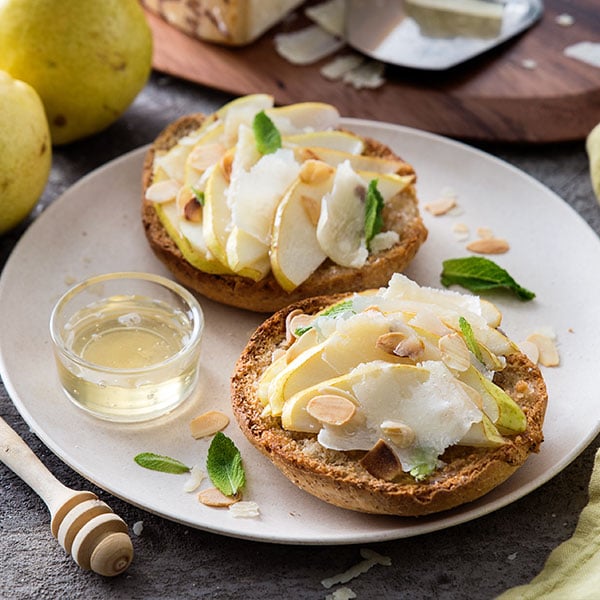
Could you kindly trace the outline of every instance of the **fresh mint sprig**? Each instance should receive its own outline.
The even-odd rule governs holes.
[[[480,293],[495,289],[507,289],[513,292],[523,301],[535,298],[535,293],[519,285],[506,270],[502,268],[492,261],[482,257],[472,256],[467,258],[449,259],[444,261],[441,276],[441,283],[447,287],[453,284],[457,284],[475,293]]]
[[[190,468],[176,459],[170,457],[148,452],[138,454],[134,457],[134,461],[139,465],[145,468],[168,473],[179,474],[190,472]]]
[[[367,246],[370,250],[370,243],[374,236],[381,232],[383,225],[383,218],[382,213],[384,205],[384,200],[377,187],[378,180],[374,179],[369,182],[366,195],[366,199],[365,236]]]
[[[255,115],[253,122],[253,130],[258,151],[263,155],[272,153],[281,148],[282,142],[280,133],[272,121],[264,111],[261,111]]]
[[[472,327],[468,321],[462,316],[459,319],[459,326],[463,335],[467,347],[480,363],[483,363],[483,357],[478,343],[473,332]]]
[[[208,450],[206,465],[208,474],[213,484],[226,496],[235,496],[245,485],[245,474],[240,453],[233,441],[220,431],[214,437]]]

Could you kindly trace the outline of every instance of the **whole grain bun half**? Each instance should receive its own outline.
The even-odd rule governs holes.
[[[503,429],[500,442],[490,447],[479,445],[451,445],[440,452],[439,461],[432,470],[406,472],[398,468],[397,461],[390,453],[393,444],[378,442],[369,450],[341,450],[323,446],[320,442],[320,433],[308,431],[305,423],[296,431],[283,428],[287,408],[280,414],[273,414],[265,400],[264,378],[274,363],[292,349],[296,342],[290,329],[311,322],[305,318],[351,296],[337,295],[303,300],[275,313],[256,330],[238,360],[231,382],[231,392],[233,412],[241,429],[250,442],[259,450],[289,479],[300,488],[326,502],[343,508],[366,513],[415,517],[445,511],[478,499],[505,481],[523,464],[532,452],[538,452],[543,439],[542,427],[547,403],[546,387],[539,368],[513,346],[502,360],[502,366],[493,374],[493,382],[515,402],[522,412],[523,421],[518,432]],[[321,395],[314,402],[329,406],[323,399],[332,397],[334,380],[322,383]],[[434,419],[437,409],[427,398],[427,419]],[[333,418],[316,410],[314,405],[310,414],[326,421]],[[387,431],[399,431],[401,424],[387,421]],[[296,417],[302,421],[310,409],[305,407],[302,414],[296,411]],[[399,358],[401,362],[418,365],[418,356],[413,360]],[[333,408],[345,428],[344,417],[339,417],[339,406]],[[356,419],[362,409],[358,408],[352,419]],[[339,428],[338,421],[329,429]],[[300,320],[290,327],[294,318]]]
[[[363,155],[400,161],[397,174],[410,179],[410,183],[398,194],[386,201],[382,214],[384,231],[398,233],[397,241],[384,250],[370,252],[365,262],[359,267],[340,266],[327,257],[310,276],[293,289],[284,289],[270,268],[261,278],[245,276],[227,265],[223,268],[202,269],[186,258],[182,236],[167,229],[156,203],[147,198],[150,187],[159,181],[158,160],[208,122],[214,122],[216,115],[193,114],[181,118],[167,126],[151,145],[145,158],[142,179],[143,195],[141,215],[146,237],[155,254],[183,285],[217,302],[258,312],[271,313],[291,303],[307,297],[372,288],[385,284],[393,272],[405,270],[428,235],[420,215],[414,182],[416,178],[413,168],[395,155],[390,148],[372,139],[364,139]],[[307,249],[300,243],[298,253],[301,257]]]

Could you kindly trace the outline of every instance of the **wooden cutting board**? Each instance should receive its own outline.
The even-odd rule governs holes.
[[[229,48],[202,42],[176,30],[156,15],[146,13],[154,35],[154,67],[159,71],[237,95],[260,92],[272,94],[279,105],[302,101],[324,101],[335,105],[343,116],[387,121],[467,140],[541,143],[583,139],[600,120],[600,68],[566,56],[563,51],[566,47],[582,41],[600,42],[600,0],[546,0],[544,16],[533,28],[486,54],[446,72],[430,73],[388,66],[385,85],[375,90],[357,90],[346,84],[328,81],[320,75],[319,69],[330,57],[310,66],[295,66],[280,57],[274,49],[273,37],[276,33],[300,28],[305,22],[301,11],[296,19],[289,19],[247,47]],[[565,11],[575,19],[570,27],[559,26],[554,19]],[[535,61],[535,68],[525,68],[522,61]]]

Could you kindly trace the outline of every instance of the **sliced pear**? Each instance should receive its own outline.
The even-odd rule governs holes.
[[[180,217],[177,205],[173,202],[168,204],[154,205],[157,215],[169,235],[181,252],[186,260],[193,266],[207,273],[218,274],[232,274],[231,270],[214,258],[208,249],[204,240],[202,223],[184,222]]]
[[[364,142],[359,136],[345,131],[335,130],[329,130],[325,131],[316,131],[290,135],[283,138],[283,145],[288,147],[297,146],[324,148],[345,152],[358,155],[362,153],[364,149]]]
[[[271,230],[276,208],[284,194],[297,177],[301,167],[295,160],[292,152],[288,149],[280,149],[273,153],[262,156],[249,170],[236,175],[235,182],[232,174],[232,187],[228,196],[228,201],[231,208],[231,215],[232,223],[264,244],[270,245]]]
[[[273,274],[282,288],[288,292],[293,290],[310,276],[326,258],[317,238],[316,223],[321,204],[321,198],[332,189],[336,171],[332,167],[319,163],[324,168],[315,181],[304,182],[303,173],[310,170],[310,163],[305,163],[299,176],[289,189],[279,204],[276,211],[271,236],[271,250],[270,257]]]
[[[367,182],[377,179],[377,188],[383,199],[386,203],[401,192],[416,179],[414,175],[399,175],[396,173],[379,173],[372,171],[362,170],[358,169],[357,174]]]
[[[316,235],[319,244],[324,253],[336,263],[342,266],[360,268],[365,262],[368,256],[365,238],[365,207],[364,196],[366,192],[366,182],[351,168],[350,163],[346,161],[337,167],[332,189],[322,198],[321,212],[317,226]]]
[[[333,106],[325,103],[315,102],[304,102],[278,107],[270,108],[265,110],[266,113],[283,136],[312,131],[321,131],[338,127],[340,116],[338,110]]]
[[[208,248],[218,261],[228,268],[226,246],[230,228],[231,212],[226,200],[226,191],[229,184],[220,164],[212,170],[206,184],[202,223],[203,227],[203,236]]]
[[[226,246],[226,254],[228,265],[234,272],[242,276],[258,281],[266,276],[269,271],[271,266],[269,258],[269,247],[234,225],[227,239]]]
[[[311,328],[296,339],[288,349],[285,354],[286,361],[288,364],[303,352],[318,344],[320,340],[318,332],[315,328]]]
[[[469,430],[457,443],[457,445],[465,446],[484,447],[498,447],[504,445],[506,441],[492,422],[486,415],[483,415],[482,421],[478,422],[472,424]]]
[[[495,426],[504,434],[513,434],[525,431],[527,424],[526,417],[519,405],[502,389],[484,376],[476,368],[473,367],[458,375],[459,379],[477,391],[481,396],[483,403],[483,410],[488,415]]]
[[[257,399],[265,406],[269,405],[269,387],[273,378],[285,368],[288,364],[285,355],[281,355],[268,366],[263,372],[259,380],[257,388]]]
[[[253,94],[240,97],[225,105],[215,113],[224,125],[224,139],[225,143],[228,148],[234,146],[237,142],[239,126],[243,124],[247,126],[251,126],[256,114],[272,107],[274,101],[272,96],[265,94]]]
[[[272,380],[269,392],[269,396],[273,415],[279,415],[287,399],[302,389],[350,371],[359,364],[374,361],[386,361],[392,363],[398,363],[404,360],[389,354],[377,347],[377,341],[379,337],[390,330],[390,323],[383,315],[375,316],[361,313],[339,324],[337,330],[322,342],[301,353],[283,370]]]
[[[348,160],[354,171],[364,171],[381,174],[386,173],[391,174],[401,172],[406,165],[403,161],[395,159],[390,159],[373,156],[357,155],[329,148],[309,147],[296,146],[293,150],[298,161],[302,162],[309,159],[321,160],[335,167]]]

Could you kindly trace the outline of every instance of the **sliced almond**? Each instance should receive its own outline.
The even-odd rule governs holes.
[[[465,248],[470,251],[481,254],[500,254],[505,253],[511,248],[506,240],[498,238],[484,238],[470,242]]]
[[[314,321],[314,316],[304,313],[299,309],[295,309],[288,314],[286,318],[286,340],[287,344],[291,343],[298,337],[295,332],[309,326]]]
[[[560,360],[557,348],[553,339],[540,333],[535,333],[527,337],[526,341],[533,343],[537,346],[539,353],[538,363],[547,367],[559,366]]]
[[[219,162],[226,150],[225,146],[220,143],[213,143],[211,144],[199,144],[194,147],[188,158],[188,164],[196,170],[203,171],[207,169],[211,166]]]
[[[224,429],[229,423],[229,417],[220,411],[210,411],[198,416],[190,422],[190,430],[191,434],[196,440],[216,433]]]
[[[226,180],[228,182],[230,181],[234,155],[232,152],[227,152],[221,159],[220,163],[219,163]]]
[[[306,411],[313,417],[324,424],[340,426],[349,422],[356,412],[356,406],[352,401],[342,396],[334,394],[326,394],[313,397],[307,404]]]
[[[464,223],[457,223],[453,225],[453,231],[456,237],[460,241],[465,241],[468,239],[470,231],[468,226]]]
[[[197,223],[202,221],[202,206],[198,200],[195,196],[187,202],[184,207],[183,211],[183,215],[186,220]]]
[[[148,187],[145,194],[145,198],[151,202],[160,203],[170,202],[176,198],[181,186],[175,179],[169,179],[157,182]]]
[[[373,476],[387,481],[391,481],[397,477],[402,473],[402,466],[399,459],[391,448],[385,441],[380,439],[371,450],[366,453],[360,461],[361,465]]]
[[[408,358],[414,361],[418,361],[422,356],[424,349],[424,344],[422,340],[415,335],[408,335],[403,332],[390,332],[379,336],[376,346],[385,352],[403,358]]]
[[[438,342],[438,347],[440,351],[442,360],[448,368],[463,372],[467,370],[471,363],[471,356],[468,348],[462,336],[457,333],[451,333],[440,338]]]
[[[303,164],[299,173],[299,177],[302,182],[312,184],[317,183],[321,183],[328,179],[335,171],[334,167],[320,160],[306,160]]]
[[[308,218],[311,224],[316,227],[318,223],[321,211],[321,201],[313,197],[305,195],[301,195],[301,203]]]
[[[201,491],[198,495],[198,499],[203,505],[214,507],[228,507],[239,501],[239,496],[226,496],[221,491],[214,487],[211,487]]]
[[[477,230],[477,234],[480,238],[485,239],[490,239],[494,238],[494,235],[492,229],[488,227],[478,227]]]
[[[408,448],[413,444],[416,438],[416,435],[413,429],[407,425],[401,422],[389,420],[385,420],[380,426],[381,432],[400,448]]]
[[[425,204],[424,208],[434,216],[439,216],[447,214],[450,210],[456,206],[456,199],[451,196],[445,196],[432,203]]]

